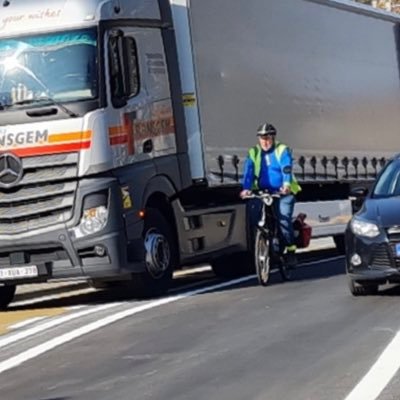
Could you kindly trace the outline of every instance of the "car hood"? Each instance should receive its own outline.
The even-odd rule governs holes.
[[[400,197],[392,197],[394,198],[380,199],[366,199],[362,208],[357,215],[361,218],[376,223],[380,226],[385,228],[396,225],[400,226]]]

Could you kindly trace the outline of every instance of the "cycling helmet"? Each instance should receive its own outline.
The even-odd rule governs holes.
[[[273,125],[266,122],[264,123],[258,127],[257,132],[257,136],[276,136],[277,132],[274,126]]]

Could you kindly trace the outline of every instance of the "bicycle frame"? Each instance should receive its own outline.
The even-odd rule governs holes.
[[[282,244],[282,240],[279,228],[279,222],[276,213],[275,209],[274,202],[280,198],[280,195],[276,194],[271,194],[264,192],[260,194],[253,194],[251,198],[259,198],[262,202],[262,206],[261,217],[257,225],[257,229],[261,230],[269,238],[271,245],[271,253],[274,253],[280,257],[283,253],[284,247]],[[276,249],[276,244],[278,244],[278,249]]]
[[[274,201],[280,198],[280,194],[272,194],[265,192],[254,193],[244,198],[256,198],[262,200],[262,206],[261,217],[256,225],[255,246],[254,250],[256,270],[258,279],[261,285],[266,286],[268,282],[271,267],[279,268],[283,281],[291,280],[291,274],[287,267],[284,257],[284,243],[281,232],[279,220],[276,214],[276,210],[274,206]]]

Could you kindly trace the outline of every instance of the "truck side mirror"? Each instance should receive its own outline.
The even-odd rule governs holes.
[[[127,85],[126,72],[124,62],[124,47],[123,43],[124,35],[121,30],[113,30],[110,35],[108,49],[109,55],[109,62],[110,66],[109,68],[111,92],[112,105],[116,108],[120,108],[126,105],[126,89]]]
[[[138,55],[136,43],[133,37],[123,36],[122,39],[122,52],[123,66],[124,86],[124,90],[125,98],[127,99],[134,96],[138,94],[139,90],[139,76]]]

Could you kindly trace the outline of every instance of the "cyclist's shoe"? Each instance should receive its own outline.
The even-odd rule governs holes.
[[[285,261],[287,265],[288,268],[295,268],[297,264],[297,257],[294,251],[287,251],[287,252],[285,255]]]

